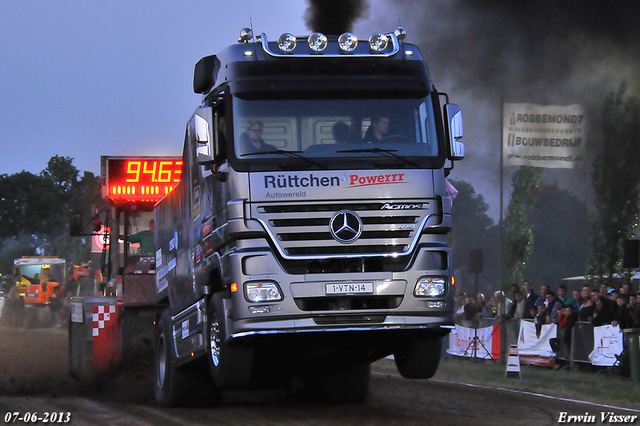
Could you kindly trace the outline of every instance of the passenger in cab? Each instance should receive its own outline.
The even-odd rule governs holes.
[[[337,145],[338,144],[346,144],[350,143],[355,142],[349,126],[349,125],[342,121],[340,121],[335,123],[332,127],[332,131],[333,137]]]

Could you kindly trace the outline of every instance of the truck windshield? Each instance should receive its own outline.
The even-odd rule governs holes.
[[[378,161],[385,158],[400,163],[405,167],[425,167],[424,160],[440,156],[435,124],[434,109],[431,97],[415,99],[288,99],[284,100],[244,99],[237,95],[233,98],[234,134],[234,151],[238,159],[256,163],[267,164],[293,158],[317,159],[312,164],[326,164],[333,168],[336,162],[347,161]]]

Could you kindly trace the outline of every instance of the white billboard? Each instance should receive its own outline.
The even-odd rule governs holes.
[[[586,117],[582,105],[556,106],[546,106],[524,103],[505,103],[503,107],[503,166],[515,166],[519,165],[548,168],[574,168],[581,167],[584,160],[586,125]]]

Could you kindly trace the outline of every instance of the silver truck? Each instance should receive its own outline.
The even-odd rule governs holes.
[[[464,158],[461,110],[433,87],[425,62],[417,46],[406,43],[403,29],[360,40],[350,32],[334,37],[316,33],[302,37],[286,33],[273,42],[244,28],[238,43],[200,61],[195,65],[194,90],[203,100],[187,124],[184,145],[181,183],[155,207],[156,279],[158,302],[169,304],[155,326],[155,395],[159,405],[178,405],[197,389],[221,389],[233,387],[286,385],[297,394],[340,401],[362,402],[366,398],[371,362],[392,355],[402,376],[415,379],[432,378],[439,363],[442,339],[453,325],[453,254],[445,239],[451,228],[451,200],[445,178],[455,162]]]

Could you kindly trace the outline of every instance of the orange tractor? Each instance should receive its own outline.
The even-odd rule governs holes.
[[[25,323],[26,327],[50,326],[55,315],[54,311],[60,306],[58,297],[62,297],[62,286],[66,281],[66,263],[65,259],[49,256],[24,256],[14,260],[14,277],[16,284],[16,290],[24,299],[26,309],[25,314]]]

